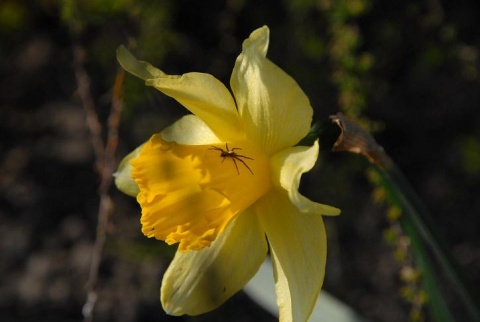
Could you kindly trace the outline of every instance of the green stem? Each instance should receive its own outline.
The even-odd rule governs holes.
[[[415,245],[414,249],[417,251],[417,256],[426,264],[426,268],[430,267],[427,255],[418,237],[420,235],[423,239],[431,248],[436,257],[446,272],[464,302],[466,307],[471,315],[476,321],[480,321],[480,311],[478,305],[474,299],[473,292],[467,285],[466,279],[464,278],[460,268],[443,241],[428,211],[403,175],[391,161],[386,168],[375,164],[375,167],[384,180],[386,188],[392,193],[402,206],[406,215],[402,223]],[[434,271],[430,268],[425,275],[433,275]],[[425,282],[434,286],[435,281],[428,281]]]
[[[415,260],[418,266],[423,273],[422,276],[422,281],[424,288],[428,294],[428,305],[431,313],[435,320],[436,321],[449,322],[453,322],[454,320],[444,300],[438,287],[438,279],[429,257],[416,228],[408,216],[404,216],[401,220],[401,224],[404,231],[410,238],[411,247],[414,251]]]
[[[454,322],[453,318],[444,300],[438,287],[437,275],[436,275],[421,238],[421,233],[417,225],[413,223],[412,218],[416,215],[411,213],[413,208],[410,207],[408,202],[399,191],[398,186],[392,181],[390,176],[381,167],[375,167],[375,171],[380,175],[381,180],[380,184],[387,190],[390,201],[396,206],[402,208],[404,214],[400,218],[400,223],[404,232],[410,238],[410,249],[413,250],[415,262],[422,273],[422,283],[425,290],[428,294],[428,305],[431,313],[435,321],[448,322]]]
[[[407,223],[406,227],[416,236],[421,236],[426,243],[431,249],[462,299],[467,309],[474,321],[480,321],[480,310],[476,298],[467,283],[458,264],[449,251],[427,209],[403,175],[381,146],[375,141],[371,134],[359,125],[359,123],[338,112],[336,115],[330,116],[331,121],[340,127],[341,133],[331,150],[336,151],[345,151],[362,154],[373,164],[376,170],[380,175],[384,184],[385,188],[389,190],[390,194],[403,209],[406,219],[402,219],[403,223]],[[434,270],[424,271],[424,275],[434,275]],[[425,251],[419,252],[421,258],[427,258]],[[418,237],[418,245],[422,245]]]

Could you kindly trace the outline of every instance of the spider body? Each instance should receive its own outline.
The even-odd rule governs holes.
[[[213,146],[208,150],[215,150],[220,151],[220,156],[222,159],[222,163],[224,162],[226,158],[230,158],[233,162],[235,166],[238,176],[239,174],[239,169],[237,163],[237,161],[242,163],[250,172],[253,176],[254,173],[243,159],[246,159],[253,160],[255,159],[242,155],[238,154],[235,150],[242,150],[241,148],[237,148],[237,147],[230,149],[229,150],[228,143],[226,143],[225,148],[225,149]]]

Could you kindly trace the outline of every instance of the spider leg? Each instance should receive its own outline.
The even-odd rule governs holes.
[[[239,170],[236,162],[235,157],[232,157],[232,160],[236,168],[237,172],[238,176],[239,174]],[[241,159],[240,161],[242,161]]]
[[[245,161],[240,158],[238,158],[238,155],[235,156],[231,158],[234,160],[236,166],[236,164],[235,160],[237,160],[242,163],[243,163],[244,166],[250,171],[252,175],[254,175],[253,171],[250,168],[246,163]],[[237,171],[238,173],[238,169],[237,167]]]
[[[231,151],[238,150],[242,150],[242,148],[234,147],[236,148],[232,148]]]
[[[242,155],[240,155],[236,154],[235,157],[249,159],[249,160],[253,160],[255,159]]]

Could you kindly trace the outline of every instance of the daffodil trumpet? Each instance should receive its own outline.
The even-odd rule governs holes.
[[[273,262],[280,321],[306,321],[311,313],[323,283],[327,250],[325,229],[322,215],[339,215],[340,209],[311,201],[298,192],[301,175],[311,169],[317,160],[319,148],[317,141],[311,146],[295,146],[309,132],[313,111],[307,97],[294,80],[266,57],[269,40],[269,29],[265,26],[256,30],[244,41],[241,54],[237,57],[230,81],[232,93],[219,81],[211,75],[202,73],[188,73],[181,75],[169,75],[147,63],[138,60],[123,47],[118,48],[117,57],[124,70],[144,80],[146,84],[175,99],[192,113],[182,118],[150,139],[123,159],[116,174],[116,185],[123,192],[137,198],[142,210],[141,222],[144,235],[178,245],[178,250],[163,278],[161,289],[161,301],[166,313],[173,315],[196,315],[215,309],[243,287],[254,275],[266,257],[269,250]]]

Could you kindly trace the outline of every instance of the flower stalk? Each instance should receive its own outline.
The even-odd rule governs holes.
[[[330,117],[333,123],[337,124],[341,130],[341,134],[334,146],[332,151],[344,151],[361,154],[370,161],[374,169],[381,176],[381,183],[397,205],[401,206],[405,215],[400,217],[400,221],[404,230],[409,236],[419,265],[423,271],[426,287],[429,292],[430,306],[436,319],[440,321],[454,321],[438,288],[438,277],[433,269],[424,244],[428,245],[451,281],[457,292],[462,299],[467,310],[473,319],[480,321],[480,309],[472,290],[468,286],[465,278],[458,264],[449,251],[426,207],[416,193],[402,173],[384,150],[367,131],[363,130],[357,123],[340,113]]]

